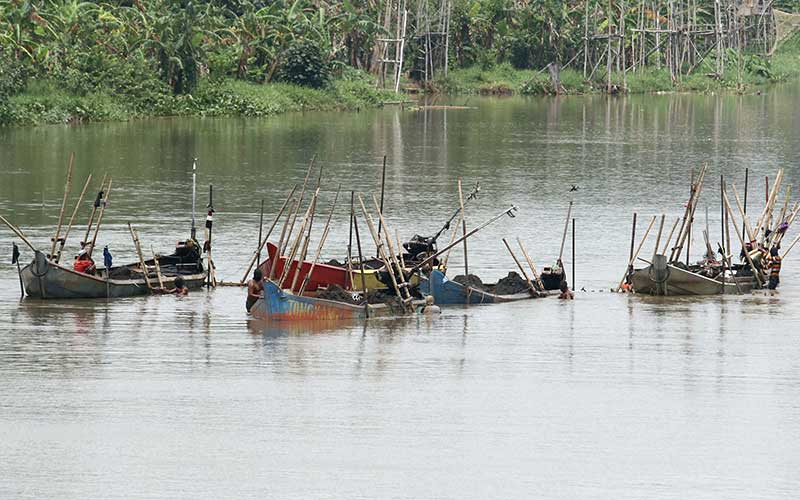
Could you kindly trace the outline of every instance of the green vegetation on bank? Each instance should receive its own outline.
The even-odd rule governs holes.
[[[628,72],[624,77],[621,72],[612,72],[610,80],[614,88],[633,94],[679,91],[709,92],[726,90],[745,92],[768,84],[784,82],[800,78],[800,32],[782,44],[773,56],[767,59],[756,55],[743,54],[740,61],[735,51],[728,50],[729,66],[721,78],[717,78],[712,67],[713,60],[699,64],[691,73],[673,82],[668,69],[649,66]],[[434,92],[492,95],[551,95],[557,93],[549,72],[515,68],[509,63],[505,62],[500,64],[476,65],[451,71],[447,77],[436,80],[431,87]],[[607,93],[607,80],[605,71],[601,70],[590,79],[584,78],[582,69],[566,68],[559,73],[562,94]]]
[[[375,79],[384,58],[382,39],[391,38],[394,29],[385,0],[108,0],[96,2],[76,0],[0,0],[0,124],[68,123],[153,116],[262,116],[291,111],[357,109],[399,99],[392,93],[377,89]],[[677,33],[672,56],[663,49],[648,51],[655,43],[636,26],[664,28],[678,18],[690,18],[699,26],[714,25],[714,0],[656,0],[644,3],[621,0],[454,0],[410,0],[402,76],[407,85],[424,91],[539,94],[556,93],[549,71],[539,70],[551,64],[564,68],[559,72],[561,92],[571,94],[608,91],[602,40],[614,40],[612,67],[628,67],[641,54],[640,69],[611,73],[612,89],[631,93],[678,90],[744,89],[799,76],[800,43],[796,36],[769,60],[751,51],[729,34],[725,50],[725,71],[719,72],[712,37],[696,39],[697,47]],[[424,30],[427,20],[417,18],[424,5],[431,5],[433,17],[449,11],[449,37],[447,43]],[[767,44],[756,25],[741,32],[758,51]],[[800,0],[777,0],[774,5],[790,12],[800,8]],[[589,39],[590,66],[597,68],[588,79],[583,75],[583,60]],[[424,81],[428,64],[435,65],[437,79]],[[442,80],[445,59],[451,72]],[[426,64],[424,47],[432,47]]]

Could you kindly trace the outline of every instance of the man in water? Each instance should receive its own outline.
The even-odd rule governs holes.
[[[781,268],[782,260],[779,253],[777,244],[770,249],[770,255],[768,261],[769,270],[770,270],[768,285],[768,290],[776,290],[779,284],[779,275]]]
[[[188,287],[187,287],[184,279],[180,276],[175,279],[174,286],[175,284],[175,288],[171,289],[162,289],[164,294],[174,294],[178,296],[184,296],[188,295],[189,291]]]
[[[264,287],[263,289],[262,273],[260,269],[256,269],[253,274],[253,278],[248,281],[248,293],[246,303],[246,310],[249,312],[258,299],[262,297]]]
[[[574,300],[574,293],[570,290],[567,281],[561,281],[560,286],[560,292],[559,299],[568,300]]]
[[[425,298],[425,305],[420,309],[420,313],[425,315],[438,314],[442,313],[440,307],[434,304],[434,297],[431,295],[427,295]]]

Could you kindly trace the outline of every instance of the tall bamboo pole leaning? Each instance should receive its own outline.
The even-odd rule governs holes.
[[[61,239],[55,261],[57,263],[59,262],[65,245],[75,220],[75,218],[82,202],[92,177],[91,173],[89,174],[72,213],[63,237]]]
[[[13,224],[0,214],[0,221],[2,222],[24,242],[29,248],[35,252],[39,252],[39,251],[26,236],[22,231],[22,230]]]
[[[97,223],[95,227],[95,231],[92,240],[91,245],[87,252],[89,257],[91,257],[93,253],[99,231],[101,226],[105,211],[107,207],[108,201],[110,194],[113,179],[109,178],[108,184],[102,204],[100,208],[100,212],[98,216]]]
[[[320,257],[323,248],[329,233],[332,218],[338,199],[341,188],[341,184],[339,184],[336,193],[335,197],[328,215],[326,223],[316,251],[308,272],[304,278],[299,291],[299,295],[303,295],[310,281],[317,262]]]
[[[278,223],[282,215],[289,204],[298,186],[296,184],[287,197],[278,213],[275,217],[269,229],[264,237],[260,240],[259,245],[245,272],[243,277],[240,283],[243,284],[247,281],[249,274],[253,266],[260,261],[260,253],[266,245],[274,229]],[[276,259],[280,256],[276,255]]]
[[[285,245],[288,247],[300,208],[303,202],[309,179],[315,163],[316,155],[313,155],[306,173],[299,197],[292,211],[291,220],[286,235]],[[278,248],[278,256],[285,254],[286,248],[282,246]],[[320,172],[320,180],[321,178],[321,170]]]
[[[688,217],[684,231],[679,233],[679,235],[675,252],[675,258],[679,259],[686,240],[690,233],[692,223],[702,188],[707,169],[705,165],[704,165],[699,174],[690,200],[689,206],[687,207]]]
[[[691,210],[692,204],[696,195],[696,186],[693,180],[690,192],[690,196],[687,202],[681,225],[676,237],[676,245],[672,248],[669,259],[669,262],[674,262],[675,260],[680,258],[680,251],[678,248],[678,243],[681,238],[681,236],[685,231]]]
[[[383,242],[378,236],[374,223],[371,216],[368,211],[367,211],[361,195],[359,193],[358,198],[363,213],[369,229],[377,248],[379,256],[383,262],[387,269],[390,279],[392,285],[398,298],[402,300],[403,296],[401,292],[401,289],[398,283],[390,260],[386,253]],[[407,309],[411,308],[409,304],[403,301],[404,307]]]
[[[275,257],[270,259],[270,271],[268,277],[270,281],[275,275],[277,265],[280,261],[283,255],[281,249],[283,248],[287,230],[289,226],[292,215],[292,209],[286,212],[286,219],[282,227],[281,234],[279,238],[278,243],[275,254]],[[286,265],[284,259],[284,266]]]
[[[659,227],[655,244],[653,253],[652,262],[654,262],[659,248],[666,215],[662,214]]]
[[[282,288],[285,281],[288,277],[289,272],[291,272],[292,265],[299,249],[302,240],[305,227],[307,224],[316,205],[316,198],[319,192],[315,192],[310,203],[299,228],[298,234],[292,246],[291,252],[287,255],[284,264],[284,268],[278,283],[280,288]],[[299,262],[295,269],[295,274],[300,272],[300,264]]]
[[[464,236],[467,232],[465,216],[464,205],[464,200],[462,186],[462,180],[459,176],[458,181],[458,189],[460,208],[462,233]],[[467,241],[466,238],[463,242],[464,254],[464,272],[465,276],[469,277],[468,256],[468,252]]]
[[[441,262],[441,268],[446,271],[448,266],[449,258],[452,248],[451,246],[451,250],[448,250],[445,255]],[[453,243],[458,235],[457,229],[453,229],[450,240],[449,245]],[[461,218],[463,217],[463,213],[459,213],[459,218],[456,227],[461,226]]]
[[[412,300],[411,294],[408,288],[408,284],[403,273],[403,266],[399,263],[396,250],[395,251],[391,236],[382,212],[378,212],[379,220],[383,228],[384,236],[389,253],[389,257],[391,261],[400,274],[400,279],[397,281],[403,293],[400,297],[405,303],[409,304]],[[373,194],[372,199],[376,209],[379,209],[379,205],[376,197]]]
[[[91,230],[93,226],[94,220],[97,210],[101,205],[105,190],[106,181],[109,174],[105,173],[101,182],[100,189],[97,194],[95,201],[93,204],[92,209],[86,231],[82,243],[88,243]]]
[[[349,234],[347,250],[347,264],[348,278],[350,286],[350,289],[355,289],[353,268],[352,263],[353,258],[352,247],[353,240],[354,208],[354,191],[350,190],[350,203],[349,226]]]
[[[299,277],[302,272],[302,266],[306,259],[310,243],[310,239],[316,212],[318,197],[316,193],[312,200],[313,207],[311,212],[310,219],[307,225],[305,237],[303,239],[295,272],[292,278],[291,286],[289,288],[294,293]],[[299,238],[302,235],[298,235]]]
[[[533,283],[525,270],[511,248],[506,238],[502,238],[502,240],[512,258],[516,264],[527,284],[531,294],[536,294],[536,289]]]
[[[752,228],[750,227],[749,220],[746,214],[746,210],[743,206],[740,200],[735,184],[732,184],[731,186],[740,214],[742,217],[744,232],[747,236],[750,242],[752,243],[757,241],[753,232]]]
[[[544,285],[537,270],[536,266],[533,260],[530,256],[525,246],[519,237],[517,237],[517,242],[523,255],[525,258],[534,276],[535,281],[540,291],[545,291]]]
[[[624,275],[615,290],[615,291],[619,292],[628,276],[629,270],[635,261],[643,246],[646,241],[650,231],[652,228],[657,218],[656,216],[653,216],[646,230],[644,235],[632,257],[628,264]]]
[[[132,238],[139,261],[146,284],[149,290],[153,289],[149,276],[149,272],[145,262],[141,248],[139,239],[138,234],[134,228],[128,223],[129,230]]]
[[[670,243],[673,235],[681,219],[680,217],[677,217],[675,222],[672,227],[669,233],[667,238],[666,238],[664,246],[661,251],[662,255],[666,255],[666,253],[669,248]]]
[[[360,279],[362,286],[362,290],[364,294],[365,298],[365,303],[368,303],[367,296],[367,292],[365,273],[364,261],[361,243],[360,238],[360,234],[357,221],[357,215],[354,211],[353,216],[353,225],[356,239],[357,251],[358,249],[359,263]],[[368,307],[366,307],[367,315],[368,313]],[[350,286],[353,286],[352,282]]]
[[[56,261],[56,248],[59,242],[60,233],[62,225],[68,197],[70,193],[74,168],[74,160],[75,156],[74,152],[70,154],[68,172],[67,178],[64,190],[64,194],[56,229],[54,236],[52,239],[52,246],[49,258],[52,261]]]

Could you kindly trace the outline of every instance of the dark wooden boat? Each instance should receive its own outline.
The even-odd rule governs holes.
[[[559,290],[561,282],[567,280],[567,277],[563,267],[559,269],[555,268],[545,267],[540,274],[540,278],[546,291],[552,291]]]
[[[42,252],[36,251],[33,261],[21,270],[21,274],[27,295],[33,298],[50,299],[97,298],[114,298],[144,295],[150,292],[139,263],[113,267],[109,270],[99,269],[96,275],[87,274],[76,271],[70,266],[50,261]],[[174,287],[174,281],[181,276],[189,288],[200,288],[206,280],[207,275],[200,260],[196,258],[174,254],[158,258],[165,289]],[[148,275],[152,286],[159,286],[157,274],[151,271]],[[155,264],[152,259],[144,263],[149,268]]]
[[[277,321],[326,321],[355,320],[376,317],[398,316],[409,314],[406,310],[397,303],[363,304],[361,305],[307,296],[300,296],[281,289],[273,282],[265,280],[263,297],[257,300],[251,309],[250,314],[258,319]],[[413,306],[418,307],[424,304],[424,301],[415,301]]]
[[[449,279],[440,271],[433,270],[428,277],[421,280],[419,287],[420,293],[433,296],[435,304],[440,305],[479,304],[488,304],[531,299],[541,297],[540,293],[532,293],[528,291],[520,293],[505,295],[499,295],[483,289],[465,285]],[[493,285],[486,285],[491,290]]]

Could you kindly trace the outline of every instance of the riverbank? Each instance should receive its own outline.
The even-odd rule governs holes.
[[[753,55],[744,55],[737,61],[735,52],[730,52],[723,78],[716,78],[713,59],[700,64],[689,74],[674,82],[666,68],[649,67],[636,71],[629,71],[625,76],[620,72],[612,72],[611,79],[613,91],[639,94],[676,91],[683,92],[746,91],[772,84],[800,78],[800,34],[796,34],[768,59]],[[448,77],[436,80],[429,90],[434,93],[497,95],[552,95],[557,93],[548,71],[522,70],[516,69],[509,63],[502,64],[461,68],[450,71]],[[607,92],[607,80],[603,67],[599,69],[591,80],[584,79],[582,67],[566,68],[560,72],[561,94],[576,95]]]
[[[381,106],[384,102],[397,101],[397,95],[393,92],[377,88],[368,75],[353,70],[345,77],[334,80],[324,88],[317,89],[286,83],[258,84],[229,78],[203,81],[192,93],[175,95],[161,89],[141,89],[137,92],[121,93],[100,89],[82,94],[68,93],[54,81],[45,80],[30,83],[24,92],[12,96],[0,104],[0,125],[69,124],[100,121],[124,121],[137,118],[171,116],[229,116],[260,117],[290,112],[343,110],[348,111]]]

